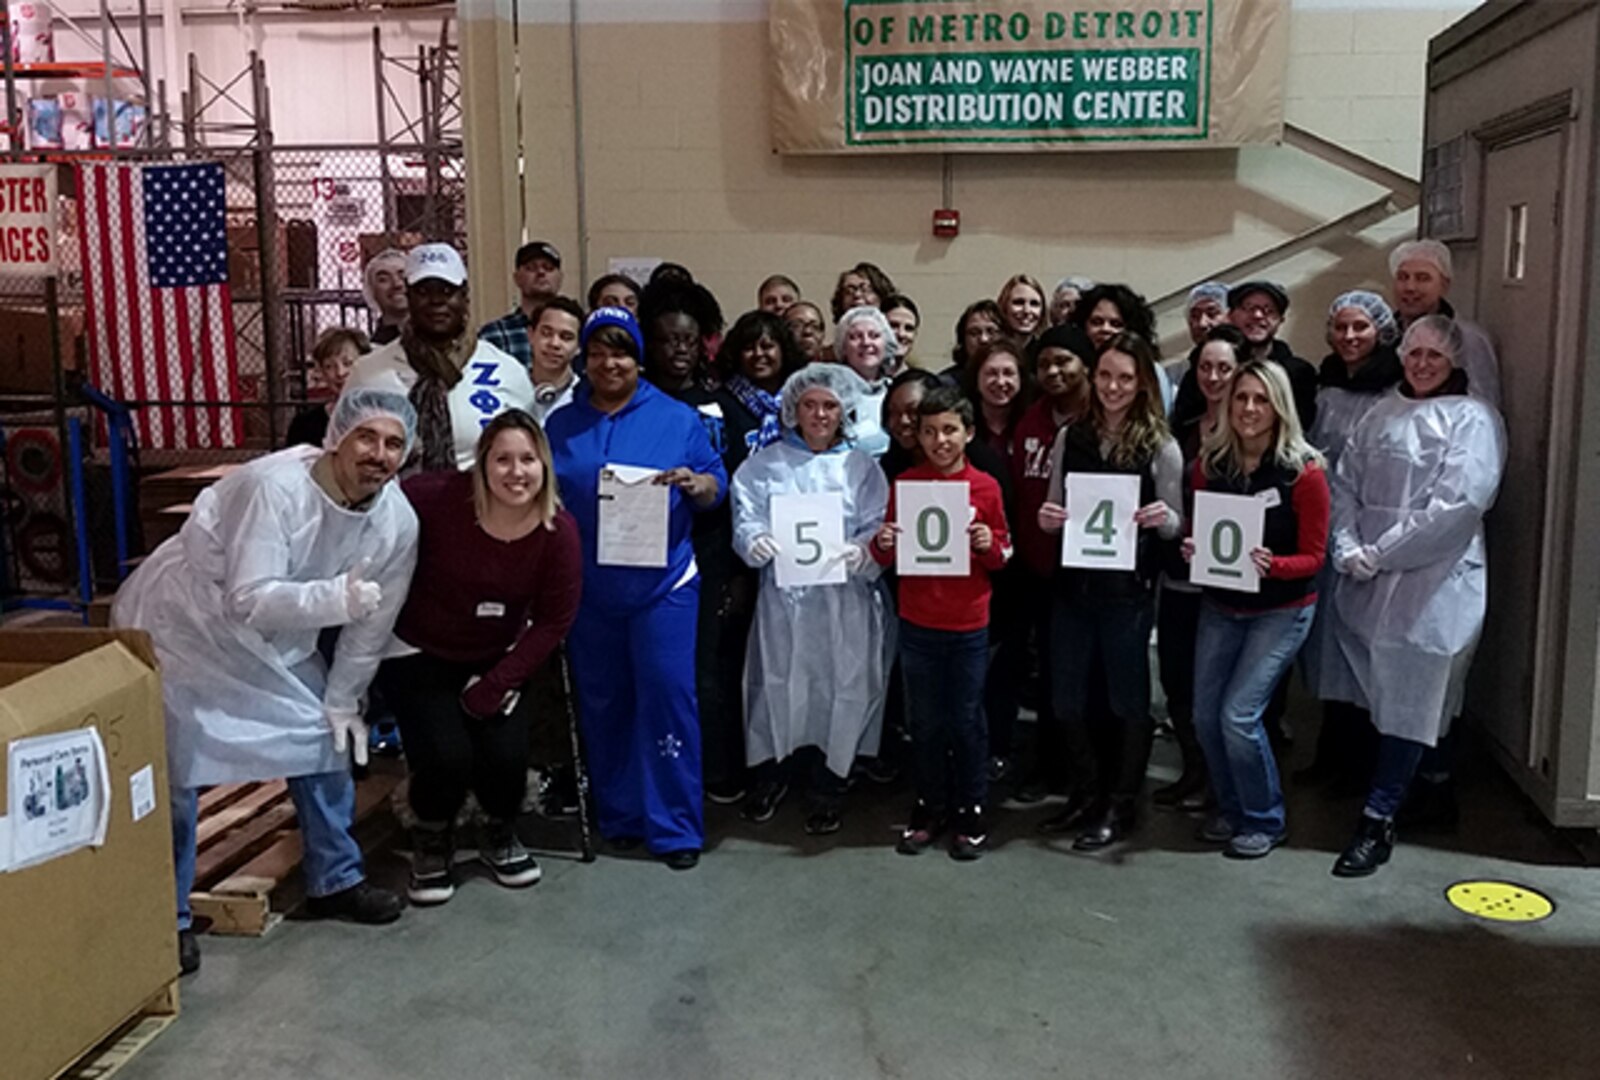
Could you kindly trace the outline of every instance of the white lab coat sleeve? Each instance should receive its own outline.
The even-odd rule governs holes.
[[[767,447],[745,460],[734,473],[730,487],[732,501],[733,535],[734,552],[748,565],[755,567],[765,564],[751,559],[751,546],[757,537],[772,532],[769,486],[766,481],[769,471],[766,465]]]
[[[1477,406],[1463,412],[1454,427],[1442,467],[1432,485],[1427,507],[1414,511],[1390,527],[1372,542],[1380,571],[1401,571],[1419,568],[1459,556],[1477,532],[1498,491],[1504,456],[1499,416],[1477,402]],[[1409,477],[1408,482],[1414,485],[1425,478]],[[1403,493],[1394,492],[1394,504],[1398,504]]]
[[[385,491],[397,503],[393,535],[388,538],[384,555],[373,560],[366,577],[380,585],[382,596],[379,607],[367,618],[349,624],[340,631],[324,694],[324,704],[327,709],[358,710],[390,642],[394,624],[406,599],[417,556],[417,521],[414,513],[396,491]]]
[[[851,467],[855,474],[851,494],[851,516],[847,524],[847,541],[865,547],[869,545],[881,527],[886,517],[890,489],[888,480],[875,460],[863,453],[852,452]],[[882,568],[873,558],[866,558],[856,572],[857,576],[872,580],[881,574]]]
[[[300,582],[290,580],[290,532],[302,516],[281,490],[269,482],[237,487],[217,507],[216,529],[225,559],[223,594],[228,613],[261,634],[339,626],[349,622],[343,581],[335,579]]]

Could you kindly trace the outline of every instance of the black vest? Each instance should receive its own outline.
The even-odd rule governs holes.
[[[1276,463],[1263,462],[1254,473],[1243,479],[1231,476],[1205,476],[1205,490],[1225,494],[1256,496],[1274,488],[1278,493],[1278,504],[1265,510],[1263,545],[1276,555],[1298,555],[1298,516],[1293,505],[1293,490],[1297,477],[1296,473]],[[1254,594],[1224,590],[1207,589],[1207,594],[1225,606],[1236,610],[1265,611],[1290,605],[1315,592],[1316,580],[1314,576],[1296,579],[1261,578],[1260,592]]]
[[[1138,528],[1136,545],[1136,568],[1131,571],[1057,567],[1055,578],[1058,595],[1078,598],[1117,599],[1149,597],[1161,566],[1164,548],[1172,544],[1161,539],[1154,530]],[[1147,456],[1132,466],[1121,466],[1108,461],[1100,452],[1098,431],[1092,422],[1073,423],[1065,429],[1062,466],[1063,474],[1082,473],[1137,475],[1140,480],[1139,506],[1145,506],[1157,500],[1151,468],[1152,456]]]

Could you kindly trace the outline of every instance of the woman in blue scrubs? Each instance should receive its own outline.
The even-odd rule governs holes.
[[[702,778],[695,680],[696,621],[700,584],[691,541],[693,515],[715,509],[725,499],[728,476],[695,411],[639,379],[644,343],[636,320],[626,309],[606,307],[590,313],[581,333],[587,374],[571,405],[550,416],[547,429],[563,500],[579,525],[584,563],[583,597],[569,642],[599,828],[603,836],[621,848],[641,842],[675,870],[695,867],[703,844]],[[600,473],[615,465],[657,470],[650,482],[670,487],[665,567],[599,565]]]

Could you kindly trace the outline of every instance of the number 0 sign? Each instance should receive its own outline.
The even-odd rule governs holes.
[[[1249,552],[1262,545],[1266,502],[1256,497],[1199,491],[1195,495],[1193,530],[1195,553],[1190,572],[1191,581],[1195,584],[1215,588],[1252,593],[1260,592],[1260,578]]]
[[[970,571],[970,543],[967,530],[971,517],[969,485],[965,482],[931,481],[898,481],[895,490],[897,523],[901,529],[896,545],[896,571],[903,576],[966,576]]]
[[[843,499],[839,493],[775,495],[771,501],[771,526],[780,550],[774,561],[776,584],[781,588],[843,584],[847,579],[847,570],[843,561]]]
[[[1131,475],[1069,473],[1066,478],[1065,492],[1068,517],[1063,538],[1062,565],[1075,568],[1132,570],[1136,564],[1137,525],[1133,519],[1139,505],[1140,479]]]

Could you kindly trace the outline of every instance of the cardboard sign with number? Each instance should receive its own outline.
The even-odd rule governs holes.
[[[1134,475],[1067,473],[1065,487],[1066,505],[1068,517],[1063,533],[1062,565],[1074,568],[1132,570],[1136,564],[1136,544],[1138,528],[1133,516],[1139,508],[1140,478]]]
[[[771,527],[780,549],[774,560],[776,584],[781,588],[843,584],[847,579],[847,569],[843,560],[844,541],[843,498],[839,493],[775,495],[771,501]]]
[[[901,528],[896,544],[896,569],[901,576],[966,576],[970,571],[970,542],[967,529],[972,516],[968,483],[944,481],[897,481],[895,489],[896,519]]]
[[[1195,553],[1190,569],[1190,580],[1196,585],[1251,593],[1259,593],[1261,577],[1249,554],[1254,548],[1262,546],[1267,503],[1257,497],[1198,491],[1195,495],[1193,530]]]

